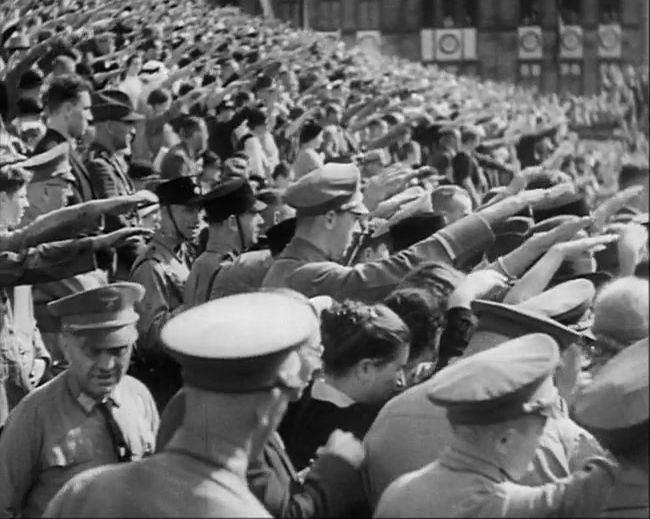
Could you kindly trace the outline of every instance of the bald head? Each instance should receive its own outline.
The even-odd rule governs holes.
[[[648,336],[649,286],[649,281],[634,276],[630,276],[615,280],[602,288],[594,303],[594,323],[592,329],[595,334],[607,336],[623,344],[630,344]]]

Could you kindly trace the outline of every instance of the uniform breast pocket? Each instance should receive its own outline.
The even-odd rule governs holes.
[[[49,468],[53,468],[58,467],[62,468],[89,463],[95,457],[95,451],[92,439],[82,433],[84,432],[78,428],[68,431],[65,435],[59,442],[52,445],[48,448],[46,455],[46,463]]]

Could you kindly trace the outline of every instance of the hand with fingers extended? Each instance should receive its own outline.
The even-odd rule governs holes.
[[[152,231],[148,229],[139,227],[126,227],[103,235],[92,237],[93,250],[97,251],[109,248],[117,248],[142,239],[142,237],[149,237],[152,235]]]
[[[557,243],[550,248],[562,256],[564,260],[575,260],[579,259],[586,254],[605,250],[608,244],[616,241],[620,238],[615,234],[608,234],[591,237],[583,238]]]
[[[575,217],[570,219],[554,228],[548,231],[537,233],[528,239],[533,243],[538,246],[539,250],[547,251],[554,244],[570,240],[575,237],[576,234],[590,225],[592,221],[591,217]]]
[[[469,308],[472,301],[478,299],[489,299],[496,293],[500,293],[506,290],[508,286],[508,280],[503,274],[491,269],[485,269],[472,272],[466,276],[460,284],[456,288],[449,298],[448,303],[449,308],[460,307],[465,308]]]
[[[592,215],[594,220],[591,229],[592,232],[602,232],[609,219],[622,209],[629,203],[642,194],[644,186],[632,186],[615,194],[601,204],[594,210]]]
[[[386,169],[377,175],[369,179],[365,187],[364,196],[364,202],[369,209],[373,210],[383,201],[404,190],[410,180],[416,176],[417,172],[411,169],[404,167],[396,167],[394,166]]]

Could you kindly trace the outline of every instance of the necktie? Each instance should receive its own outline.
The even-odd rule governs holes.
[[[110,400],[106,400],[98,404],[99,409],[106,421],[113,445],[119,462],[125,462],[132,461],[132,452],[125,439],[121,429],[114,417],[112,410],[113,405]]]

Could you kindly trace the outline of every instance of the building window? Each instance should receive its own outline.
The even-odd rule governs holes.
[[[566,25],[580,25],[582,17],[582,0],[561,0],[559,6],[560,12],[559,12],[562,22]]]
[[[524,26],[541,25],[540,6],[540,0],[519,0],[520,12],[520,25]]]
[[[620,23],[621,19],[621,4],[620,0],[599,0],[599,22],[602,24],[609,24]]]
[[[321,0],[318,4],[318,11],[317,9],[318,16],[315,25],[317,30],[330,31],[335,31],[340,29],[342,22],[342,11],[341,0]]]
[[[380,6],[378,0],[359,0],[358,5],[358,29],[365,30],[372,30],[380,28]]]

